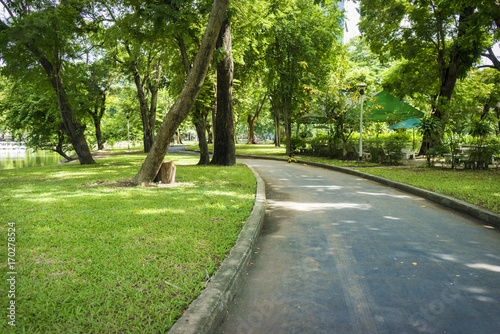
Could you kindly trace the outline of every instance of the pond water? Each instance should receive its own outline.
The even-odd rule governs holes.
[[[14,149],[10,150],[2,149],[0,152],[0,170],[7,169],[13,169],[36,166],[51,165],[59,163],[60,160],[63,160],[63,157],[56,153],[51,151],[40,151],[34,152],[30,149]]]

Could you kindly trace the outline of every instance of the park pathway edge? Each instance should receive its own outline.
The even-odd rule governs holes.
[[[173,334],[186,334],[190,333],[197,334],[211,333],[218,327],[226,312],[229,304],[234,297],[239,279],[247,266],[254,244],[259,234],[264,218],[266,205],[265,184],[263,180],[260,176],[252,167],[248,166],[255,175],[257,186],[255,203],[253,209],[228,257],[223,262],[219,269],[197,299],[193,301],[185,312],[172,327],[168,333]]]
[[[352,168],[343,167],[308,161],[298,160],[299,163],[345,173],[361,177],[401,190],[424,198],[453,209],[462,213],[467,214],[483,221],[497,228],[500,228],[500,215],[490,211],[481,208],[477,206],[455,198],[417,187],[378,176],[359,171]],[[287,162],[286,159],[270,157],[250,156],[237,155],[238,158],[274,160]]]

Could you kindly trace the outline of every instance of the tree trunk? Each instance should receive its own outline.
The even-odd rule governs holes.
[[[200,111],[196,112],[193,118],[193,122],[196,129],[199,142],[200,156],[199,160],[198,165],[207,165],[210,161],[209,153],[206,134],[206,127],[207,111]]]
[[[137,60],[130,63],[129,68],[133,75],[140,107],[142,125],[143,127],[143,138],[144,152],[147,153],[150,151],[154,141],[155,133],[155,127],[157,104],[158,86],[161,76],[161,72],[162,68],[161,64],[161,60],[158,60],[156,67],[156,77],[153,83],[149,84],[147,92],[145,88],[145,80],[147,79],[142,80],[139,72]],[[131,53],[127,45],[126,48],[130,55]]]
[[[217,114],[217,98],[215,98],[215,102],[212,109],[212,139],[211,143],[215,143],[216,132],[217,126],[216,128]],[[217,95],[217,84],[213,87],[214,89],[214,93],[216,97]]]
[[[253,116],[249,114],[247,120],[249,128],[249,131],[247,144],[258,144],[255,140],[254,129],[255,124],[259,116],[264,104],[266,99],[267,99],[267,95],[265,95],[262,101],[262,103],[258,104],[256,108],[256,112]]]
[[[256,120],[256,118],[249,114],[247,118],[248,125],[249,129],[248,136],[247,144],[257,144],[254,133],[254,127]]]
[[[64,132],[70,140],[81,164],[93,164],[95,163],[84,135],[85,125],[81,125],[77,120],[71,109],[70,103],[67,96],[60,76],[54,69],[52,65],[45,57],[40,55],[39,59],[48,76],[57,95],[59,108],[62,121],[62,128]]]
[[[215,0],[213,6],[204,36],[199,50],[192,68],[186,80],[186,82],[178,98],[165,117],[160,127],[152,148],[148,154],[140,170],[134,178],[134,182],[139,183],[149,183],[154,179],[161,165],[163,159],[167,151],[170,141],[178,127],[188,114],[195,101],[197,96],[201,89],[212,57],[215,46],[225,15],[229,0]]]
[[[277,104],[276,99],[272,97],[271,99],[271,103],[273,110],[274,122],[275,138],[274,142],[276,148],[281,146],[281,132],[280,125],[279,108]]]
[[[154,139],[152,133],[152,129],[150,128],[149,117],[148,99],[140,75],[137,65],[137,61],[135,61],[130,64],[130,69],[132,72],[137,91],[137,95],[139,102],[140,111],[142,124],[143,128],[143,138],[144,152],[147,153],[149,152],[153,144]]]
[[[96,118],[94,118],[94,122],[96,138],[98,147],[98,150],[104,150],[104,143],[101,128],[101,123],[100,119]]]
[[[63,149],[64,136],[64,132],[61,130],[59,130],[58,133],[58,142],[54,151],[63,157],[68,161],[72,161],[73,159],[66,154]]]
[[[207,123],[207,111],[202,111],[199,104],[195,102],[195,109],[193,112],[193,123],[195,126],[199,143],[200,157],[198,165],[205,165],[209,164],[210,160],[206,135]],[[184,41],[182,37],[176,37],[177,40],[185,72],[187,76],[191,70],[191,65],[185,45]]]
[[[211,163],[215,165],[231,166],[236,163],[234,132],[234,124],[232,92],[233,80],[233,63],[231,43],[231,25],[228,18],[223,23],[217,43],[217,48],[223,48],[225,52],[225,56],[221,61],[217,63],[217,109],[214,148],[214,152]]]
[[[96,139],[99,151],[104,149],[104,142],[101,129],[101,121],[104,115],[106,107],[106,92],[107,88],[103,89],[97,84],[96,74],[93,70],[91,73],[91,78],[89,86],[89,90],[94,94],[92,95],[95,99],[93,111],[89,110],[89,113],[93,119],[96,135]]]
[[[291,125],[291,117],[287,101],[284,101],[283,106],[284,123],[285,129],[285,134],[286,154],[288,155],[294,152],[293,151],[293,150],[291,142],[291,132],[292,134]]]
[[[212,130],[212,126],[207,122],[207,123],[206,127],[208,136],[207,141],[208,144],[213,144],[213,134],[211,128]]]

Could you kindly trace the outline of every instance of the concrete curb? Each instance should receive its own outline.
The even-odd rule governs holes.
[[[179,320],[173,325],[169,332],[171,334],[184,334],[191,333],[195,334],[212,333],[219,325],[227,310],[229,304],[232,300],[236,291],[237,284],[247,265],[255,242],[259,234],[263,222],[266,205],[265,184],[261,177],[253,168],[249,167],[255,175],[257,182],[257,187],[255,204],[252,211],[239,236],[228,257],[224,260],[220,268],[216,273],[210,282],[197,299],[192,302],[189,307]]]
[[[472,204],[447,196],[413,186],[391,180],[378,176],[373,175],[349,168],[329,165],[326,164],[299,160],[298,162],[309,165],[341,172],[361,177],[416,195],[461,212],[482,220],[488,224],[500,228],[500,215],[480,208]],[[267,157],[245,156],[237,156],[241,158],[274,160],[281,161],[288,161],[285,159]]]

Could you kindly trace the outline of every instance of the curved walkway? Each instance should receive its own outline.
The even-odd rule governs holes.
[[[262,232],[256,243],[250,263],[222,324],[215,333],[493,333],[497,333],[500,326],[500,233],[484,227],[482,222],[443,207],[422,198],[355,176],[314,167],[267,160],[243,160],[258,171],[266,183],[268,207]]]
[[[500,235],[481,221],[461,215],[418,197],[392,189],[359,177],[324,170],[331,167],[315,168],[283,162],[251,159],[243,162],[255,167],[259,185],[256,206],[233,250],[208,287],[171,329],[170,333],[376,333],[430,333],[437,332],[476,333],[496,333],[500,323],[500,288],[498,282],[500,271]],[[261,235],[257,238],[265,205],[264,186],[259,173],[265,178],[268,188],[268,207]],[[448,198],[437,198],[440,202],[450,205]],[[435,201],[435,195],[422,194]],[[451,203],[463,210],[462,203]],[[418,188],[404,190],[420,193]]]

